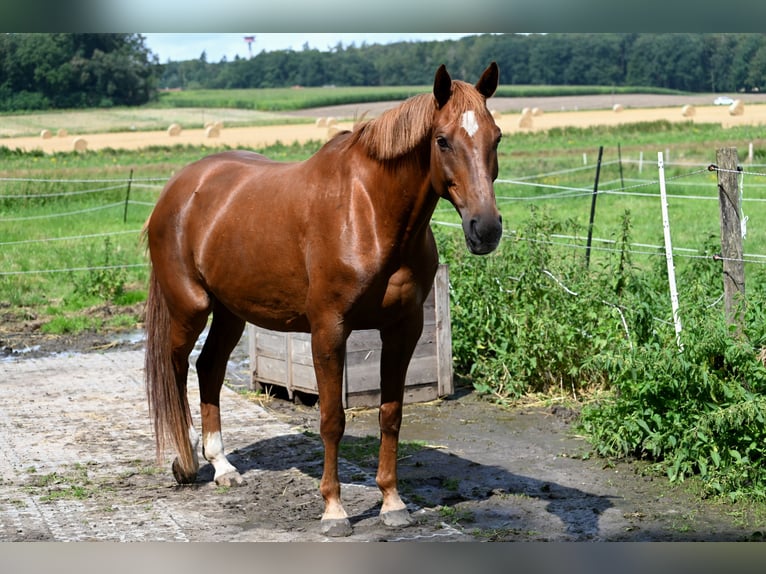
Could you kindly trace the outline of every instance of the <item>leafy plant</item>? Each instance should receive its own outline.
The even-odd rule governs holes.
[[[103,250],[100,255],[95,253],[88,256],[89,266],[86,274],[78,279],[72,278],[75,285],[75,291],[87,295],[93,295],[104,300],[111,300],[124,295],[127,274],[124,268],[114,264],[118,249],[114,245],[111,239],[107,235],[103,242]]]
[[[734,500],[745,497],[766,499],[766,397],[766,368],[760,358],[766,339],[763,283],[755,270],[747,298],[745,336],[739,337],[722,313],[720,265],[711,256],[720,249],[713,237],[706,238],[697,256],[680,269],[682,330],[680,348],[670,315],[665,259],[657,257],[652,265],[636,265],[631,248],[631,213],[625,211],[613,249],[586,266],[582,253],[558,250],[554,236],[577,236],[581,231],[573,221],[557,221],[544,211],[533,207],[526,225],[500,247],[497,254],[484,258],[469,257],[457,237],[440,231],[437,235],[443,259],[450,264],[454,361],[457,372],[466,373],[475,390],[500,403],[509,403],[529,393],[568,393],[585,401],[578,427],[601,457],[639,457],[653,462],[653,468],[675,482],[694,476],[700,477],[709,495],[723,495]]]

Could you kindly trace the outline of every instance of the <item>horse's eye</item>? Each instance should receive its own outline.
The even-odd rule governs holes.
[[[446,137],[442,136],[437,136],[436,139],[437,145],[438,145],[440,149],[445,150],[449,149],[450,145]]]

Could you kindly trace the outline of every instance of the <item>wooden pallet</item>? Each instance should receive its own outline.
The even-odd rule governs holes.
[[[410,364],[405,385],[405,402],[423,402],[454,393],[452,361],[451,331],[449,305],[449,279],[447,265],[440,265],[431,291],[424,305],[424,328]],[[291,400],[296,392],[318,395],[312,359],[310,334],[275,332],[248,324],[249,352],[252,375],[251,387],[255,390],[267,385],[284,386]],[[353,331],[347,342],[343,389],[344,407],[374,407],[379,405],[380,395],[379,384],[380,338],[377,330]]]

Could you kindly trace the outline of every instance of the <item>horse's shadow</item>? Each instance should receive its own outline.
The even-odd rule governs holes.
[[[458,503],[468,501],[510,500],[504,503],[492,505],[492,511],[496,516],[499,524],[503,523],[503,512],[509,512],[506,522],[518,522],[518,515],[512,518],[516,504],[525,498],[545,501],[545,511],[556,516],[563,524],[567,535],[577,539],[591,539],[599,536],[599,521],[602,514],[613,506],[608,497],[594,494],[546,480],[515,474],[502,467],[479,463],[441,449],[425,446],[408,454],[399,462],[399,488],[403,498],[411,510],[426,507],[455,508]],[[243,476],[250,471],[281,471],[296,469],[317,481],[321,478],[323,449],[319,436],[314,433],[306,432],[302,434],[286,434],[255,442],[231,452],[227,457]],[[374,479],[377,457],[366,456],[358,463],[344,460],[342,449],[339,464],[340,482],[377,488]],[[361,437],[345,434],[342,444],[351,452],[370,452],[371,437]],[[380,502],[350,517],[352,524],[378,513]],[[214,479],[212,466],[207,463],[199,471],[198,482],[210,482]]]

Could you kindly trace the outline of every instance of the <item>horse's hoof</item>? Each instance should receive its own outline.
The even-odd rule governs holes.
[[[397,528],[405,527],[411,525],[413,521],[407,509],[400,509],[381,513],[380,516],[380,520],[386,527]]]
[[[192,474],[186,474],[182,473],[177,457],[172,464],[172,472],[174,477],[178,483],[182,485],[187,484],[191,484],[195,482],[196,478],[196,471]]]
[[[350,522],[347,518],[342,518],[340,519],[322,519],[320,525],[320,532],[326,536],[335,537],[345,537],[352,534],[352,528]]]
[[[235,471],[231,471],[219,477],[215,478],[215,483],[219,486],[227,487],[231,487],[242,486],[246,484],[245,481],[239,473]]]

